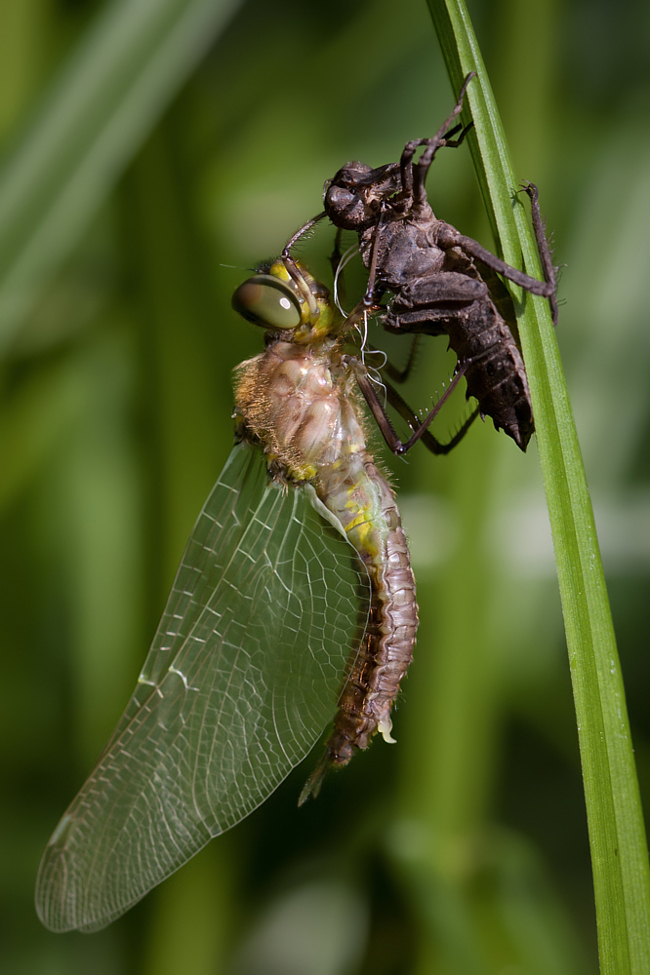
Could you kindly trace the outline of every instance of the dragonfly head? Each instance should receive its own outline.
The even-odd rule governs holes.
[[[292,264],[291,272],[281,258],[259,268],[257,274],[243,282],[234,293],[232,301],[233,308],[247,320],[272,332],[287,334],[287,339],[300,343],[314,342],[329,335],[335,328],[335,312],[328,288],[314,279],[310,273],[299,263]]]

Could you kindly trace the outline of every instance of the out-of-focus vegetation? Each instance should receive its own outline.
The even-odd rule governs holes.
[[[2,681],[0,750],[3,766],[1,909],[7,921],[0,951],[2,968],[18,975],[141,975],[411,973],[419,975],[585,975],[596,971],[595,927],[577,744],[556,584],[535,444],[524,457],[486,422],[447,459],[414,452],[408,464],[389,460],[412,542],[422,619],[417,655],[396,712],[396,747],[376,743],[299,811],[295,803],[307,770],[300,768],[256,814],[207,849],[124,918],[97,935],[53,935],[41,928],[31,908],[35,870],[50,832],[107,739],[134,684],[192,523],[231,446],[231,369],[260,348],[260,335],[230,312],[230,293],[254,263],[277,252],[290,232],[319,209],[321,183],[351,157],[376,165],[395,159],[404,141],[434,132],[454,102],[424,2],[233,4],[164,0],[98,4],[76,0],[7,0],[0,9],[0,119],[7,163],[0,173],[0,370]],[[645,291],[650,257],[650,77],[646,6],[538,0],[526,6],[505,0],[470,5],[519,175],[539,183],[543,208],[562,264],[560,341],[594,501],[621,652],[645,806],[650,800],[649,664],[644,641],[650,554],[650,401],[650,324]],[[435,212],[492,247],[468,155],[463,149],[437,157],[429,185]],[[452,368],[440,338],[423,351],[408,399],[425,408]],[[331,239],[323,229],[304,250],[323,274]]]

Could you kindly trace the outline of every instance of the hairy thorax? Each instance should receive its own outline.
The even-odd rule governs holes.
[[[364,449],[365,441],[351,371],[342,364],[341,355],[335,342],[325,343],[316,349],[299,346],[293,343],[278,341],[269,346],[265,352],[245,362],[240,367],[235,392],[237,413],[242,417],[246,428],[264,446],[271,467],[288,479],[297,482],[314,480],[321,469],[335,463],[343,457]]]

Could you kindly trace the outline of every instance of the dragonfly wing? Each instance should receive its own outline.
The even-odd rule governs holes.
[[[37,883],[37,909],[44,924],[52,930],[97,930],[116,918],[201,849],[212,838],[235,824],[261,804],[311,749],[334,714],[350,662],[365,627],[370,597],[369,579],[352,546],[324,511],[312,488],[286,488],[269,481],[262,450],[243,444],[235,447],[196,524],[186,550],[163,617],[134,694],[98,764],[63,817],[44,854]]]

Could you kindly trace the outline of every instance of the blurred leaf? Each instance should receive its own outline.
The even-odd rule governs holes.
[[[4,138],[6,132],[10,131],[42,70],[45,41],[50,12],[50,0],[20,0],[20,2],[5,2],[0,5],[0,138]]]
[[[0,456],[2,460],[0,471],[0,515],[25,490],[45,459],[55,450],[64,432],[82,405],[82,393],[74,367],[66,361],[29,377],[10,397],[7,393],[0,417]]]
[[[531,975],[578,975],[585,970],[562,905],[547,879],[545,871],[529,842],[499,830],[488,830],[480,843],[465,851],[467,858],[455,877],[440,871],[441,850],[432,849],[431,838],[415,820],[402,819],[395,822],[387,838],[389,854],[399,873],[412,891],[414,907],[430,937],[417,972],[426,975],[431,971],[469,975],[490,975],[497,972],[525,972]]]
[[[28,131],[6,160],[0,176],[0,350],[7,347],[37,299],[44,284],[58,270],[148,132],[237,5],[237,0],[112,0],[91,25],[73,57],[68,60]]]
[[[233,866],[227,843],[209,845],[181,870],[174,874],[160,889],[152,922],[145,964],[141,970],[147,975],[211,975],[224,970],[227,951],[237,920],[237,899],[232,896],[233,884]]]

